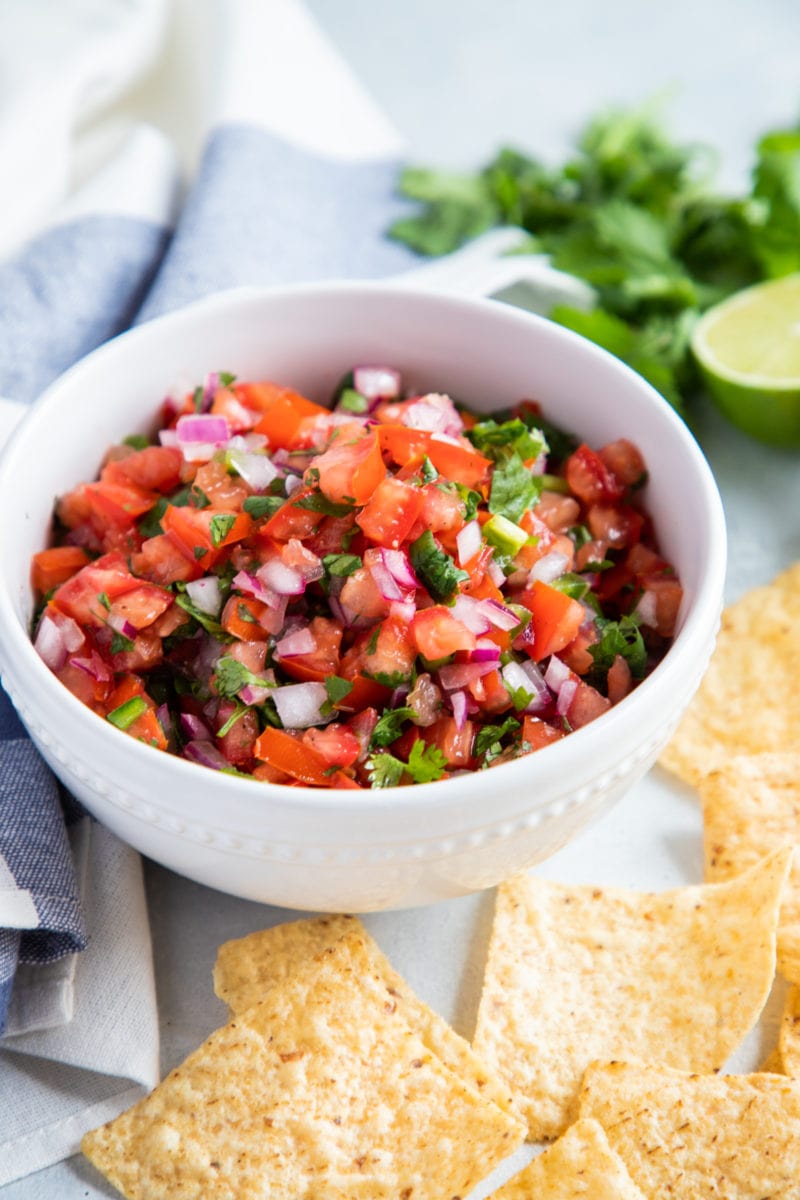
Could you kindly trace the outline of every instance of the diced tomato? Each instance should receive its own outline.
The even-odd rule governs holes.
[[[343,552],[343,546],[348,545],[350,553],[358,553],[357,545],[353,541],[352,534],[355,522],[355,513],[341,518],[331,517],[325,517],[318,526],[305,540],[305,545],[321,558],[329,554],[338,554]],[[359,540],[363,540],[359,531],[355,530]]]
[[[253,598],[236,595],[231,595],[226,602],[222,612],[220,623],[226,632],[246,642],[257,640],[266,641],[269,635],[262,622],[269,614],[268,605]]]
[[[475,649],[476,637],[463,623],[455,618],[449,609],[441,605],[434,605],[415,614],[411,624],[411,636],[418,652],[430,663],[445,658],[460,650],[471,651]]]
[[[512,702],[499,670],[493,670],[481,678],[483,693],[482,707],[484,712],[491,714],[495,714],[506,711],[512,707]]]
[[[142,672],[151,669],[159,664],[163,659],[163,645],[161,637],[151,628],[146,628],[138,633],[133,639],[130,649],[122,649],[112,655],[112,659],[115,671]]]
[[[366,536],[373,542],[387,548],[398,548],[407,538],[412,527],[422,511],[425,498],[421,490],[393,477],[387,477],[380,482],[365,506],[355,519]]]
[[[240,512],[245,499],[250,495],[250,490],[242,479],[229,474],[223,463],[213,460],[198,467],[193,483],[193,488],[204,494],[213,509],[229,512]]]
[[[339,597],[339,601],[347,613],[366,620],[383,618],[388,612],[390,603],[381,594],[370,571],[365,567],[361,567],[346,578]]]
[[[182,544],[178,545],[168,534],[160,534],[143,542],[140,550],[131,556],[131,563],[134,573],[164,586],[179,581],[189,581],[200,577],[205,573],[201,560],[189,556]]]
[[[164,531],[187,556],[192,555],[201,563],[204,573],[218,560],[225,546],[232,545],[248,536],[252,528],[252,518],[246,513],[219,512],[211,508],[196,509],[190,506],[178,506],[169,504],[160,523]]]
[[[363,670],[369,676],[405,679],[411,675],[416,655],[416,651],[409,634],[408,624],[390,617],[378,626],[376,638],[373,630],[363,661]],[[351,707],[351,696],[345,698]]]
[[[565,730],[555,727],[537,716],[524,715],[521,737],[522,744],[530,746],[531,751],[535,751],[560,739],[565,736]]]
[[[572,729],[578,729],[600,716],[611,707],[610,701],[590,685],[583,680],[579,680],[572,700],[565,714],[567,722]]]
[[[117,552],[111,552],[86,565],[57,588],[52,601],[56,608],[82,625],[105,626],[109,613],[102,596],[110,604],[126,593],[141,586],[141,582],[130,571],[123,555]]]
[[[443,753],[448,769],[465,769],[473,765],[473,747],[475,736],[475,724],[470,720],[466,720],[460,730],[453,716],[443,716],[425,731],[425,741],[430,745],[434,745]]]
[[[633,545],[639,540],[644,522],[642,514],[627,504],[606,504],[596,503],[589,507],[587,513],[587,525],[594,538],[605,542],[616,549]]]
[[[237,399],[247,408],[261,414],[254,430],[267,436],[271,448],[291,449],[299,425],[305,418],[327,413],[327,409],[309,400],[291,388],[265,381],[258,383],[243,382],[234,384],[232,390]]]
[[[344,440],[340,437],[322,454],[312,459],[312,467],[319,472],[319,487],[326,498],[335,503],[349,502],[358,505],[365,505],[385,476],[386,472],[377,436],[373,430],[355,440]]]
[[[463,527],[465,508],[463,502],[456,493],[446,491],[434,483],[429,483],[421,489],[423,500],[421,515],[422,531],[429,529],[436,534],[456,532]]]
[[[258,531],[259,537],[273,539],[279,541],[287,541],[291,538],[305,539],[311,536],[323,520],[323,514],[303,507],[301,502],[315,494],[315,488],[300,488],[271,516],[260,527]]]
[[[268,726],[255,742],[253,749],[254,756],[276,769],[309,786],[330,787],[348,786],[341,772],[329,773],[329,762],[318,749],[310,745],[299,736]]]
[[[664,574],[658,576],[641,578],[644,599],[649,595],[654,597],[656,617],[654,628],[661,637],[670,638],[674,635],[678,615],[684,591],[676,577]]]
[[[45,594],[70,578],[90,561],[89,556],[81,547],[68,545],[50,547],[33,555],[32,579],[33,587],[41,594]]]
[[[474,489],[485,479],[492,461],[484,457],[465,439],[454,439],[422,430],[411,429],[399,424],[384,424],[378,426],[378,435],[382,449],[393,461],[402,467],[414,460],[420,461],[426,455],[438,471],[448,479]]]
[[[628,489],[642,482],[646,474],[646,468],[644,460],[638,448],[626,438],[620,438],[601,447],[597,453],[603,462],[612,472],[623,487]]]
[[[162,446],[149,446],[107,464],[101,473],[101,480],[124,485],[131,484],[144,491],[166,493],[173,491],[179,486],[183,456],[177,448]]]
[[[283,659],[280,664],[282,672],[298,681],[322,681],[326,678],[339,673],[339,660],[343,629],[340,623],[335,619],[322,617],[314,617],[308,626],[316,644],[316,649],[304,655],[298,655]]]
[[[251,430],[260,418],[261,413],[249,407],[228,387],[221,387],[216,390],[210,411],[212,415],[222,416],[226,419],[233,434],[238,434]]]
[[[367,706],[357,711],[347,722],[347,726],[358,740],[360,747],[359,759],[363,760],[367,755],[374,730],[379,718],[377,709]]]
[[[574,672],[579,675],[583,675],[591,669],[595,662],[588,648],[598,640],[596,629],[592,626],[585,627],[581,626],[573,639],[558,652],[560,659]]]
[[[107,524],[128,529],[140,517],[153,507],[154,499],[152,495],[130,484],[100,483],[85,485],[85,494],[89,503],[91,518],[99,530]]]
[[[114,599],[110,606],[109,614],[125,620],[138,630],[150,625],[173,604],[173,595],[167,590],[153,583],[140,582],[135,587]]]
[[[605,559],[609,544],[603,539],[591,539],[583,544],[575,553],[575,566],[578,571],[584,571],[593,563],[602,563]]]
[[[216,735],[215,742],[227,761],[240,770],[251,767],[254,757],[254,745],[259,733],[259,724],[257,714],[252,709],[244,710],[223,735],[219,733],[237,710],[235,703],[228,700],[220,703],[214,722],[214,728]]]
[[[607,673],[607,692],[609,701],[613,705],[617,703],[627,695],[633,686],[633,681],[630,667],[626,659],[621,655],[617,655]]]
[[[529,636],[525,649],[536,662],[557,653],[572,641],[586,616],[582,604],[557,589],[538,580],[521,594],[520,601],[532,614],[530,623],[527,629]]]
[[[553,532],[558,533],[563,532],[578,522],[580,515],[580,506],[573,496],[567,495],[557,492],[545,490],[541,495],[534,511],[535,516],[541,521]]]
[[[328,767],[336,766],[343,769],[355,763],[361,753],[361,744],[355,733],[345,724],[335,722],[323,728],[309,728],[303,732],[302,741],[322,756],[325,760]]]
[[[621,498],[626,488],[598,454],[584,443],[568,458],[565,465],[565,477],[572,492],[587,505],[602,503],[612,503]]]

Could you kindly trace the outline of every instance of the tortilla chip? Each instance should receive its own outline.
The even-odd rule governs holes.
[[[524,875],[500,885],[474,1044],[477,1052],[509,1082],[533,1140],[557,1137],[574,1117],[577,1093],[584,1070],[595,1059],[633,1058],[682,1069],[702,1071],[720,1068],[756,1020],[770,992],[775,966],[776,923],[780,896],[791,852],[782,850],[737,879],[725,884],[690,886],[655,895],[619,889],[560,885]]]
[[[404,1018],[430,1049],[453,1071],[485,1098],[518,1117],[518,1110],[507,1083],[492,1072],[471,1047],[444,1019],[420,1001],[392,966],[358,919],[351,916],[324,916],[279,925],[224,944],[219,950],[214,969],[214,985],[217,995],[228,1003],[233,1014],[241,1013],[263,998],[268,988],[288,977],[316,953],[355,933],[361,939],[372,973],[382,979],[395,1003],[402,1005]]]
[[[772,851],[784,846],[800,847],[800,753],[796,752],[735,756],[717,770],[703,778],[698,785],[703,807],[706,878],[712,881],[730,879]],[[800,853],[796,853],[783,898],[778,929],[778,968],[789,980],[800,983]]]
[[[573,1200],[584,1196],[591,1200],[645,1200],[643,1194],[631,1179],[622,1161],[611,1149],[603,1129],[596,1121],[585,1119],[573,1124],[563,1136],[491,1196],[489,1200]]]
[[[294,1200],[303,1195],[334,1200],[434,1200],[464,1195],[521,1143],[519,1123],[455,1075],[410,1027],[379,974],[374,972],[362,938],[355,931],[270,990],[264,999],[216,1032],[144,1100],[112,1122],[85,1136],[82,1149],[128,1200]]]
[[[800,672],[800,562],[777,577],[771,584],[752,590],[723,612],[717,644],[708,670],[677,731],[661,756],[661,764],[693,784],[707,772],[723,766],[731,754],[783,749],[795,744],[800,723],[800,688],[796,685]]]
[[[610,1145],[624,1162],[631,1177],[647,1197],[675,1197],[684,1200],[737,1200],[796,1199],[800,1194],[800,1084],[779,1075],[695,1075],[621,1062],[593,1065],[586,1073],[580,1099],[580,1116],[595,1118],[605,1129]]]
[[[782,1017],[779,1038],[779,1050],[781,1066],[785,1074],[800,1080],[800,987],[794,985],[788,992]]]

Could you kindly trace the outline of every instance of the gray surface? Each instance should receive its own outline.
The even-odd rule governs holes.
[[[785,0],[705,4],[685,0],[657,6],[622,0],[599,6],[595,0],[572,0],[555,5],[512,0],[492,4],[461,0],[376,5],[373,0],[310,0],[310,9],[407,140],[414,159],[458,165],[480,162],[501,142],[513,142],[551,159],[561,157],[571,136],[590,113],[609,104],[639,100],[659,92],[672,93],[667,106],[673,128],[683,137],[711,141],[724,152],[726,181],[737,186],[745,177],[754,136],[773,123],[789,123],[800,110],[797,48],[800,43],[800,7]],[[285,913],[219,895],[150,864],[147,873],[162,1020],[162,1053],[165,1070],[179,1061],[221,1020],[222,1009],[211,993],[210,970],[218,943],[286,917]],[[800,512],[800,475],[795,458],[755,447],[708,413],[701,420],[700,436],[722,488],[731,534],[730,597],[800,556],[800,528],[780,516]],[[657,805],[666,785],[656,771],[609,818],[546,866],[545,874],[580,878],[589,856],[597,880],[660,888],[680,878],[699,879],[699,817],[689,796],[673,796],[668,806]],[[474,1015],[490,907],[489,896],[477,896],[410,913],[378,915],[367,922],[397,966],[424,997],[468,1036]],[[3,1200],[83,1200],[114,1195],[88,1166],[75,1159],[2,1189]]]

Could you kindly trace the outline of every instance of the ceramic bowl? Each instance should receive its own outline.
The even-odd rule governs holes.
[[[725,529],[720,499],[708,465],[684,423],[649,385],[615,358],[554,323],[495,301],[461,299],[379,284],[344,283],[225,293],[127,332],[84,359],[47,390],[15,433],[0,462],[0,505],[5,517],[0,577],[0,669],[3,683],[38,748],[57,775],[99,820],[140,851],[183,875],[230,893],[298,910],[361,911],[418,905],[482,889],[551,855],[609,808],[654,762],[699,684],[711,654],[720,612],[725,561]],[[625,435],[638,445],[650,469],[644,497],[664,553],[677,569],[685,591],[676,637],[662,663],[627,698],[597,720],[545,749],[502,766],[430,784],[375,791],[316,790],[264,784],[220,774],[145,746],[103,722],[70,694],[40,660],[29,639],[33,600],[29,579],[31,555],[47,543],[54,498],[95,473],[105,449],[123,436],[152,429],[160,400],[178,378],[199,379],[214,369],[279,380],[322,402],[342,374],[357,361],[387,362],[400,368],[408,384],[451,393],[479,412],[491,412],[525,397],[539,400],[547,417],[596,446]]]

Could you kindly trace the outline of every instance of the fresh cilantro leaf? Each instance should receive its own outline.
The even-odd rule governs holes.
[[[103,592],[99,593],[97,597],[99,602],[107,611],[110,611],[111,603],[107,594],[104,590]]]
[[[216,736],[220,738],[226,735],[237,721],[248,711],[248,705],[237,703],[233,711],[221,728],[217,731]]]
[[[375,726],[370,743],[370,747],[382,747],[390,745],[399,737],[406,722],[416,716],[415,710],[408,706],[391,709],[385,709]]]
[[[317,491],[294,501],[295,507],[323,514],[327,516],[340,517],[346,516],[352,512],[354,505],[345,503],[336,503],[328,499],[321,491]]]
[[[399,785],[407,766],[400,760],[385,752],[367,758],[366,767],[372,789],[391,787]]]
[[[225,387],[229,387],[236,381],[237,377],[236,375],[225,371],[220,371],[218,374],[219,382]]]
[[[254,673],[238,660],[230,655],[225,655],[217,661],[214,671],[214,684],[217,694],[226,698],[234,698],[244,686],[251,685],[261,687],[268,687],[275,686],[262,677]]]
[[[192,400],[193,398],[193,405],[196,412],[202,411],[204,405],[205,391],[203,385],[198,385],[194,390]]]
[[[379,634],[380,632],[380,625],[376,625],[371,634],[366,650],[366,655],[371,656],[376,652]]]
[[[204,629],[219,641],[224,642],[231,642],[236,640],[223,629],[220,623],[215,619],[196,607],[185,592],[179,592],[175,598],[175,602],[182,608]]]
[[[586,678],[595,687],[604,685],[608,671],[618,654],[627,661],[634,679],[643,678],[646,666],[646,649],[636,618],[630,615],[626,615],[615,621],[600,617],[595,619],[600,637],[597,642],[587,647],[595,663]]]
[[[511,687],[506,683],[506,687],[515,711],[519,712],[523,711],[534,698],[534,694],[530,692],[523,686],[517,688]]]
[[[285,502],[284,498],[271,495],[257,495],[246,498],[243,504],[243,510],[256,519],[272,516]]]
[[[353,388],[344,388],[340,394],[337,403],[337,409],[356,414],[363,414],[367,412],[369,408],[369,402],[367,398]]]
[[[166,512],[169,502],[164,496],[158,498],[154,505],[138,522],[138,529],[144,539],[155,537],[163,533],[161,521]]]
[[[385,687],[394,689],[403,685],[409,681],[410,676],[402,671],[386,672],[379,671],[375,672],[369,672],[365,670],[364,674],[373,679]]]
[[[412,565],[417,576],[435,601],[440,602],[448,600],[457,589],[459,582],[467,580],[469,576],[466,572],[456,567],[453,559],[437,545],[431,530],[426,530],[410,547],[409,553]]]
[[[427,455],[425,455],[420,469],[421,478],[423,483],[427,483],[434,482],[439,479],[439,473]]]
[[[189,493],[189,501],[192,507],[199,509],[203,509],[211,505],[211,501],[207,495],[196,484],[192,484]]]
[[[119,632],[114,631],[110,645],[110,651],[112,655],[132,651],[134,648],[134,642]]]
[[[123,444],[131,447],[136,450],[141,450],[146,448],[151,444],[150,440],[147,436],[139,434],[127,435],[123,440]]]
[[[474,750],[475,756],[482,757],[494,744],[499,744],[504,736],[519,729],[521,723],[515,718],[510,716],[500,725],[490,725],[482,726],[478,731],[475,739]]]
[[[322,583],[325,590],[329,592],[331,578],[343,579],[351,575],[362,566],[362,560],[358,555],[348,554],[330,554],[323,556],[322,562],[325,573]]]
[[[195,546],[193,551],[195,559],[199,561],[207,555],[208,551],[206,548],[199,546]]]
[[[460,483],[444,479],[438,478],[435,485],[445,493],[457,495],[463,504],[465,509],[464,518],[465,522],[472,520],[483,502],[483,496],[478,492]]]
[[[324,684],[328,699],[321,706],[320,711],[323,716],[329,716],[338,704],[347,697],[354,687],[353,682],[334,675],[325,677]]]
[[[491,512],[505,517],[513,523],[518,524],[524,512],[535,504],[542,490],[540,480],[531,474],[516,450],[506,451],[496,461],[492,476],[488,507]]]
[[[567,533],[573,540],[576,550],[581,548],[585,544],[593,539],[591,532],[585,524],[578,524],[568,528]]]
[[[222,513],[212,516],[209,529],[213,547],[220,547],[232,529],[236,521],[235,514]]]
[[[493,459],[502,456],[502,452],[510,448],[516,451],[523,460],[536,459],[547,448],[545,440],[538,430],[531,429],[519,418],[513,418],[501,423],[491,419],[479,422],[471,429],[467,431],[467,438],[485,455]]]
[[[416,784],[438,780],[444,775],[447,764],[447,757],[434,745],[426,745],[421,739],[414,742],[408,761],[407,770]]]

